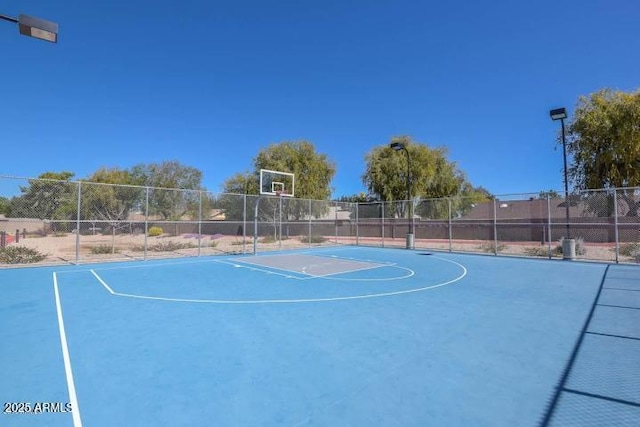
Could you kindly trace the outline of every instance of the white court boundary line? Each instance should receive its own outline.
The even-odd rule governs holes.
[[[416,273],[413,270],[403,267],[398,266],[393,263],[377,263],[374,261],[365,261],[371,264],[377,264],[371,266],[332,273],[328,273],[324,275],[315,275],[304,271],[287,270],[287,269],[254,263],[242,260],[233,261],[225,260],[212,260],[215,262],[230,265],[236,268],[243,268],[252,271],[258,271],[267,274],[273,274],[298,280],[323,279],[341,281],[383,281],[404,279],[412,276]],[[367,279],[359,278],[352,278],[330,277],[355,272],[375,269],[384,267],[389,267],[407,271],[410,273],[400,276],[385,278],[371,278]],[[349,261],[352,259],[331,257],[321,257],[323,258]],[[300,277],[294,275],[296,274],[306,276]],[[281,271],[289,272],[288,274],[279,272]]]
[[[132,294],[118,292],[113,290],[93,269],[89,270],[101,284],[111,295],[130,298],[171,302],[203,303],[214,304],[273,304],[296,303],[326,302],[378,298],[420,292],[438,288],[460,281],[466,276],[468,271],[465,266],[457,262],[443,258],[433,256],[432,258],[451,263],[461,268],[462,272],[459,276],[451,280],[423,287],[397,291],[339,297],[296,299],[279,299],[247,300],[223,300],[201,299],[174,298]]]
[[[73,427],[82,427],[79,408],[71,366],[70,358],[64,325],[62,310],[59,293],[56,273],[54,271],[53,277],[56,306],[62,352],[70,402],[72,406]]]

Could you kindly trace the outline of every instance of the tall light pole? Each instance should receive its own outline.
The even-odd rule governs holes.
[[[566,218],[566,226],[567,238],[570,239],[570,227],[569,220],[570,222],[569,204],[568,181],[567,159],[566,148],[565,126],[564,121],[567,117],[566,108],[558,108],[550,111],[550,115],[551,119],[555,121],[560,120],[561,122],[562,139],[563,149],[564,173],[565,206]]]
[[[4,20],[10,22],[18,24],[19,33],[23,35],[55,43],[57,43],[58,33],[58,24],[56,23],[33,17],[21,14],[16,18],[1,14],[0,15],[0,20]]]
[[[555,121],[560,120],[561,122],[562,139],[563,149],[564,172],[565,202],[566,224],[566,238],[563,240],[562,245],[563,259],[568,260],[574,260],[576,253],[575,240],[571,238],[570,229],[570,208],[568,186],[568,173],[567,162],[566,145],[565,126],[564,121],[567,117],[566,108],[558,108],[550,111],[550,118]]]
[[[413,249],[414,243],[414,237],[415,229],[414,216],[412,211],[413,205],[411,194],[411,182],[410,175],[411,167],[410,156],[408,151],[405,145],[402,142],[397,141],[390,143],[390,148],[396,151],[404,151],[406,155],[407,161],[407,173],[406,177],[407,195],[407,200],[409,204],[408,210],[410,221],[410,228],[407,234],[406,247],[408,249]]]

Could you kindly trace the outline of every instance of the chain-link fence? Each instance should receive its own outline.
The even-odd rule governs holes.
[[[524,193],[485,199],[457,197],[426,200],[360,203],[308,200],[285,197],[211,193],[203,191],[170,189],[108,184],[0,177],[0,265],[34,262],[56,262],[73,263],[114,259],[143,259],[166,256],[194,256],[220,254],[247,254],[265,251],[322,246],[353,245],[388,247],[407,247],[407,233],[413,235],[414,248],[422,249],[552,258],[562,258],[562,239],[575,239],[577,259],[617,262],[640,262],[640,192],[639,188],[577,191],[565,197],[551,191],[546,195]]]
[[[554,192],[542,196],[538,193],[527,193],[499,196],[492,199],[479,201],[475,198],[456,197],[414,201],[411,218],[405,202],[358,204],[360,237],[360,244],[380,246],[405,246],[405,235],[412,229],[415,238],[414,247],[418,249],[427,249],[548,258],[564,258],[562,241],[567,238],[575,239],[576,259],[615,262],[640,262],[640,189],[634,188],[601,190],[575,191],[565,197]]]
[[[355,244],[355,204],[297,199],[287,197],[228,194],[218,194],[202,191],[106,184],[90,182],[78,182],[0,177],[0,265],[31,262],[55,262],[74,263],[91,261],[222,254],[245,254],[263,251],[333,245]]]

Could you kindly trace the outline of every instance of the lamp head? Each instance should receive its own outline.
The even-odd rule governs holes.
[[[550,111],[550,115],[551,119],[555,121],[556,120],[566,119],[567,117],[566,109],[564,108],[558,108]]]
[[[20,34],[54,43],[57,43],[58,33],[58,26],[56,23],[33,17],[20,14],[18,20],[19,30]]]
[[[392,142],[389,147],[396,151],[400,151],[404,149],[405,149],[405,145],[401,142],[399,142],[395,141],[397,142]]]

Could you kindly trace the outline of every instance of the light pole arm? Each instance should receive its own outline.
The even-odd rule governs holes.
[[[8,16],[1,14],[0,15],[0,19],[15,23],[17,23],[19,22],[18,19]]]

